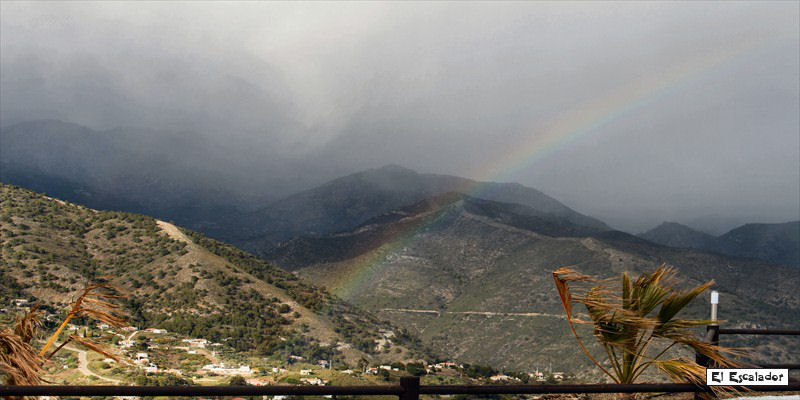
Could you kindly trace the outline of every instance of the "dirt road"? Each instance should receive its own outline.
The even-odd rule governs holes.
[[[104,377],[95,373],[89,369],[88,362],[87,351],[73,347],[69,346],[65,346],[64,349],[78,353],[78,358],[79,364],[78,368],[81,373],[87,376],[93,376],[99,379],[117,385],[121,385],[125,383],[122,381],[110,378]]]
[[[385,308],[380,310],[382,312],[397,312],[412,313],[435,314],[438,316],[442,314],[478,315],[489,316],[511,316],[534,317],[548,317],[564,319],[565,315],[556,314],[538,313],[534,312],[526,313],[502,312],[492,312],[470,311],[455,312],[451,311],[445,311],[418,309],[406,309],[402,308],[398,309],[394,308]]]

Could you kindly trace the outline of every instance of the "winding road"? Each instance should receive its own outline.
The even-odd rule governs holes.
[[[396,312],[411,313],[434,314],[438,316],[442,314],[480,315],[487,316],[511,316],[534,317],[549,317],[565,319],[565,315],[556,314],[538,313],[534,312],[526,313],[504,312],[493,312],[471,311],[464,311],[460,312],[454,311],[442,311],[434,310],[416,309],[394,308],[385,308],[380,310],[380,312]]]
[[[78,368],[81,373],[87,376],[93,376],[99,379],[112,383],[116,385],[121,385],[125,383],[123,381],[105,377],[95,373],[89,369],[88,362],[87,351],[83,350],[73,347],[69,346],[65,346],[64,349],[78,353],[78,358],[79,364]]]

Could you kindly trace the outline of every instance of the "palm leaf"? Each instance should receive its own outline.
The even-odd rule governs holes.
[[[738,350],[726,348],[703,342],[696,337],[691,328],[710,323],[709,321],[674,318],[693,300],[712,285],[713,281],[704,283],[689,290],[681,291],[676,289],[676,271],[664,264],[649,274],[642,274],[633,281],[626,272],[621,275],[621,296],[614,293],[612,287],[620,287],[579,273],[571,269],[561,268],[553,273],[557,289],[573,332],[586,355],[617,383],[633,383],[648,367],[655,366],[674,381],[702,383],[705,378],[705,369],[694,362],[683,358],[660,360],[674,345],[685,346],[697,353],[702,354],[722,366],[734,366],[738,364],[730,359],[741,354]],[[594,335],[605,351],[613,370],[613,375],[601,367],[599,362],[591,356],[573,328],[576,323],[592,325]],[[586,309],[589,320],[582,320],[575,317],[573,303],[582,304]],[[655,358],[648,355],[655,342],[661,343],[666,341],[660,351],[654,348]],[[590,283],[594,286],[585,288]]]

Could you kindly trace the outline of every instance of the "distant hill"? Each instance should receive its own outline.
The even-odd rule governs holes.
[[[198,134],[126,128],[99,131],[75,124],[54,120],[40,120],[15,124],[0,128],[0,182],[17,185],[96,209],[133,212],[173,221],[217,239],[259,252],[279,242],[299,235],[324,234],[350,229],[390,210],[413,204],[427,197],[449,192],[467,193],[476,198],[527,205],[542,215],[560,217],[576,224],[599,229],[610,229],[603,222],[575,211],[541,192],[515,183],[478,182],[454,176],[418,173],[409,169],[392,165],[351,174],[294,194],[289,190],[302,185],[297,176],[309,175],[273,156],[250,158],[213,150],[220,145]]]
[[[237,227],[241,236],[218,234],[223,237],[231,237],[232,242],[256,252],[262,252],[273,244],[300,235],[326,234],[351,229],[375,217],[393,210],[414,204],[429,197],[451,192],[466,193],[475,198],[516,204],[526,206],[529,214],[552,220],[557,219],[588,228],[599,230],[611,230],[605,223],[577,212],[539,191],[514,183],[484,183],[454,176],[431,174],[422,174],[400,166],[390,165],[384,167],[360,172],[336,179],[320,186],[298,193],[277,201],[243,219]]]
[[[625,233],[590,228],[553,217],[542,217],[537,210],[517,204],[495,202],[453,193],[426,199],[412,206],[394,210],[372,219],[349,231],[292,239],[275,248],[267,255],[347,300],[366,308],[399,325],[412,327],[434,349],[467,362],[494,365],[500,368],[529,370],[550,365],[558,369],[582,370],[586,360],[575,347],[552,281],[551,271],[562,266],[573,266],[581,272],[602,276],[614,275],[626,270],[635,273],[653,270],[661,261],[677,266],[686,286],[715,278],[722,300],[722,316],[729,326],[755,326],[788,327],[800,318],[800,297],[796,290],[800,282],[800,270],[764,262],[661,246]],[[777,342],[769,340],[749,343],[764,355],[786,358],[790,350],[776,355]],[[697,301],[689,312],[701,318],[707,317],[708,307],[705,301]]]
[[[1,185],[0,190],[0,252],[0,303],[7,306],[13,297],[42,301],[45,307],[57,309],[64,306],[89,279],[110,275],[110,283],[123,289],[128,296],[124,305],[133,323],[141,327],[156,327],[228,344],[241,352],[282,357],[292,354],[319,359],[338,359],[354,365],[362,358],[375,361],[413,359],[425,354],[425,348],[404,332],[273,265],[235,248],[165,222],[134,214],[98,211],[68,203],[9,185]],[[394,332],[391,351],[379,348],[376,341],[385,339],[383,332]]]
[[[800,221],[784,223],[770,224],[747,224],[732,230],[720,236],[714,236],[694,230],[686,226],[675,223],[664,223],[653,229],[638,236],[655,243],[675,247],[702,249],[732,256],[756,258],[795,267],[800,267]]]
[[[717,239],[716,237],[693,229],[687,226],[673,222],[665,222],[646,232],[639,235],[640,237],[652,242],[672,247],[685,248],[713,248]]]
[[[13,184],[97,209],[122,211],[140,213],[164,219],[179,221],[195,229],[210,225],[235,213],[245,204],[244,196],[230,186],[231,177],[215,168],[214,164],[219,161],[208,149],[214,146],[201,137],[190,133],[155,131],[143,129],[121,128],[104,131],[97,131],[78,125],[55,120],[40,120],[11,125],[0,130],[0,182]]]

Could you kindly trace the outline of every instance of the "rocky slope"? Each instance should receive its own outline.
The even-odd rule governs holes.
[[[535,211],[519,205],[486,201],[456,193],[429,199],[414,206],[396,210],[374,219],[351,231],[292,240],[275,249],[269,256],[282,262],[317,284],[325,286],[345,299],[366,308],[399,325],[411,327],[425,342],[466,362],[483,363],[505,368],[530,370],[547,366],[572,370],[580,369],[585,363],[570,334],[551,277],[552,270],[562,266],[572,266],[585,274],[612,276],[624,271],[639,272],[651,270],[664,261],[678,268],[686,286],[715,278],[722,299],[721,314],[728,326],[793,326],[800,317],[800,271],[779,265],[657,245],[624,233],[586,228],[564,220],[540,218]],[[781,338],[751,343],[763,356],[789,357]],[[705,319],[708,305],[698,300],[688,312]]]

